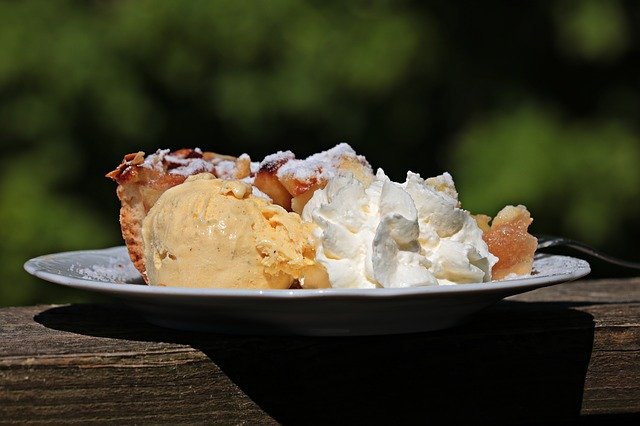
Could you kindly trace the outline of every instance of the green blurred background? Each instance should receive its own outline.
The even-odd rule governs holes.
[[[91,297],[34,279],[21,270],[24,260],[44,253],[121,245],[115,185],[103,176],[118,164],[126,152],[195,146],[235,156],[247,151],[255,161],[277,150],[292,149],[300,158],[344,141],[398,181],[408,169],[428,176],[451,171],[466,209],[493,215],[506,203],[526,203],[535,218],[533,232],[570,236],[638,261],[640,198],[640,2],[604,0],[534,2],[460,1],[248,1],[232,0],[202,1],[75,1],[25,0],[0,2],[0,224],[0,306],[75,301]]]

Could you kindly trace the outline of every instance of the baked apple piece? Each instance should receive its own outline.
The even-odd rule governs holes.
[[[364,157],[356,154],[349,145],[342,143],[326,151],[312,155],[304,159],[296,159],[292,151],[279,152],[266,157],[261,163],[253,184],[261,191],[270,196],[274,203],[279,205],[288,210],[301,214],[304,207],[315,191],[325,187],[329,179],[340,173],[348,172],[367,186],[373,179],[373,172],[371,167]]]
[[[533,259],[537,246],[537,239],[528,232],[528,227],[533,221],[529,212],[524,205],[504,207],[489,224],[490,218],[484,215],[479,215],[475,217],[483,233],[483,239],[487,243],[489,251],[499,259],[492,269],[492,279],[497,280],[502,279],[512,274],[521,275],[531,274]]]
[[[290,151],[280,152],[268,156],[261,162],[258,170],[255,176],[254,182],[254,186],[270,197],[274,204],[279,205],[289,211],[291,211],[291,205],[292,195],[280,181],[277,175],[278,171],[282,165],[295,158],[294,154]]]

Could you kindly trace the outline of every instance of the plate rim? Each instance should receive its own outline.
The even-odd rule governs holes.
[[[26,272],[46,281],[72,288],[122,296],[145,296],[183,298],[258,298],[265,299],[292,300],[326,298],[337,299],[367,299],[421,297],[437,297],[476,293],[488,294],[497,293],[522,293],[539,288],[572,281],[588,275],[591,271],[589,263],[583,259],[574,257],[548,254],[536,254],[537,258],[565,258],[577,262],[577,267],[565,273],[540,276],[533,275],[485,283],[394,288],[354,289],[331,288],[325,289],[269,289],[265,290],[208,288],[198,288],[153,286],[142,284],[120,283],[71,277],[43,270],[38,264],[44,260],[83,254],[105,255],[121,250],[126,250],[126,246],[116,246],[111,248],[65,251],[38,256],[26,261],[23,266]]]

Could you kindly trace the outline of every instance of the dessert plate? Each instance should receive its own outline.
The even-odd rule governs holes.
[[[571,257],[537,254],[532,275],[488,283],[385,289],[260,290],[201,289],[147,286],[129,259],[126,248],[122,246],[106,249],[57,253],[34,258],[24,264],[26,271],[42,279],[65,286],[115,296],[137,311],[148,321],[156,325],[178,329],[246,334],[349,335],[373,335],[422,332],[446,328],[458,324],[470,315],[506,297],[539,288],[580,278],[590,272],[589,264],[583,260]]]

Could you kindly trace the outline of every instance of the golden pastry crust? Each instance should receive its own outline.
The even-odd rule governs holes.
[[[137,269],[147,281],[142,238],[142,223],[148,212],[164,191],[185,181],[187,177],[199,173],[208,172],[225,179],[243,179],[251,176],[251,162],[249,156],[244,154],[237,158],[210,152],[203,152],[198,149],[182,149],[177,151],[161,150],[147,157],[143,151],[125,155],[120,165],[105,176],[118,183],[116,194],[121,202],[120,217],[121,231],[131,259]]]

